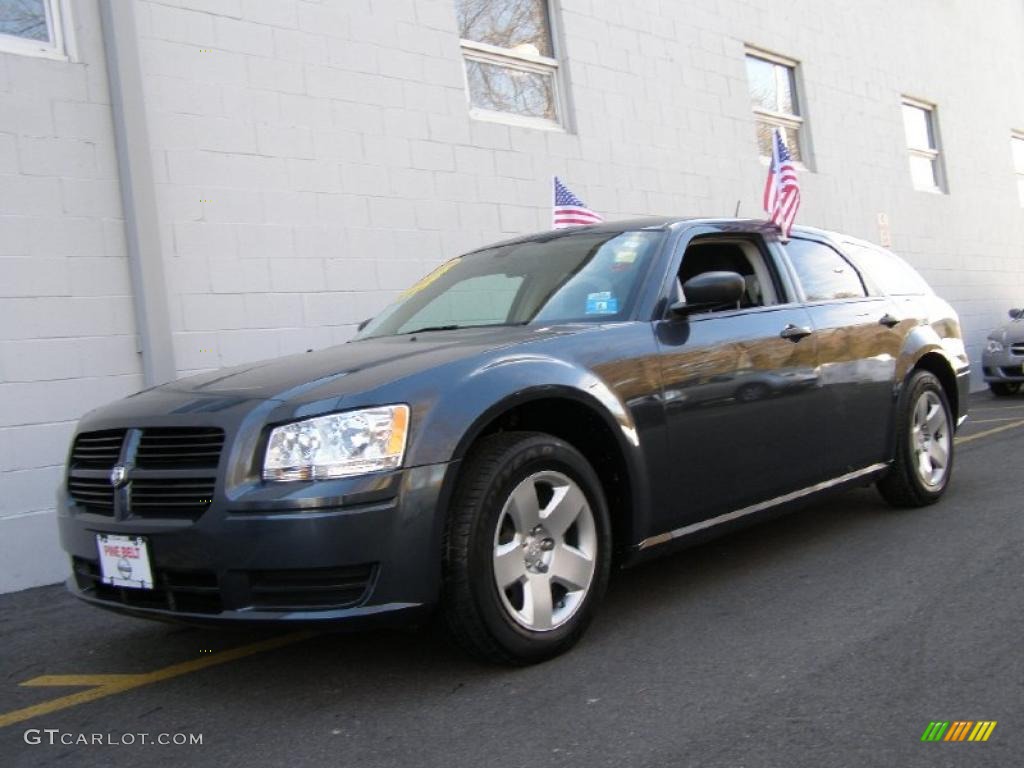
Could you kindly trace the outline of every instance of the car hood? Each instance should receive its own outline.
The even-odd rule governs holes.
[[[995,330],[989,337],[1001,340],[1006,343],[1017,343],[1024,342],[1024,321],[1018,320],[1011,320]]]
[[[282,402],[308,401],[370,390],[393,381],[454,361],[510,346],[562,334],[578,332],[593,325],[537,328],[518,326],[461,329],[354,341],[321,350],[236,366],[181,379],[133,395],[131,399],[149,401],[151,405],[177,400],[176,412],[181,412],[182,396],[194,400],[195,410],[209,410],[216,401],[235,404],[245,400],[276,400]]]

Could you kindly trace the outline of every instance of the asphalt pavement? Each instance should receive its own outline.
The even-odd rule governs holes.
[[[942,503],[923,510],[893,511],[870,489],[857,490],[615,576],[602,611],[581,644],[567,655],[537,667],[515,670],[483,666],[466,658],[437,630],[303,636],[187,628],[116,616],[81,604],[56,585],[0,596],[0,766],[392,766],[489,768],[563,766],[815,766],[1018,766],[1024,759],[1024,397],[996,400],[987,395],[973,396],[972,417],[961,434],[953,483]],[[987,742],[921,742],[930,721],[997,721]],[[197,738],[202,744],[142,743]]]

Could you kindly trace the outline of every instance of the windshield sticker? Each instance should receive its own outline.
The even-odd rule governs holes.
[[[592,293],[587,296],[585,313],[588,315],[595,315],[618,314],[618,301],[609,290],[604,292]]]
[[[423,290],[451,269],[460,263],[462,257],[456,257],[444,263],[428,274],[415,284],[401,293],[399,299],[405,299]]]

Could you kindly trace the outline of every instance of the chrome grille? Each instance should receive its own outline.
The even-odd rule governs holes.
[[[202,478],[142,478],[133,480],[131,484],[129,507],[134,515],[145,517],[188,517],[197,518],[212,502],[215,485],[215,477]]]
[[[1024,356],[1024,343],[1018,342],[1019,343],[1014,343],[1010,346],[1010,350],[1012,354],[1019,356]]]
[[[216,471],[225,440],[224,430],[213,427],[151,427],[140,429],[121,429],[82,433],[74,439],[68,469],[67,487],[69,496],[86,512],[108,516],[134,516],[152,518],[197,519],[212,503],[216,482]],[[111,471],[120,459],[127,468],[127,487],[118,492],[111,482]]]
[[[126,432],[122,429],[80,434],[75,440],[72,449],[70,462],[72,467],[110,469],[116,464]]]
[[[152,428],[143,430],[135,459],[137,466],[141,468],[216,468],[224,442],[224,431],[217,428]]]
[[[114,515],[114,489],[107,478],[88,478],[71,476],[68,480],[68,490],[73,499],[87,511],[96,514],[110,516]]]

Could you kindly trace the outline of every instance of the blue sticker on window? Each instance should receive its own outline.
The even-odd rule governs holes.
[[[604,292],[592,293],[587,296],[585,313],[588,315],[609,315],[618,313],[618,301],[609,290]]]

